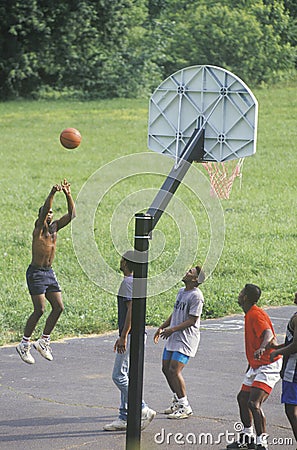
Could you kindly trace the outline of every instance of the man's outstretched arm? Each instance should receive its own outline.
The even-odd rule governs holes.
[[[67,202],[68,212],[57,221],[58,229],[58,230],[64,227],[70,223],[72,219],[74,219],[76,215],[75,206],[74,201],[72,197],[70,187],[70,182],[69,184],[65,178],[64,180],[61,184],[61,189],[64,193],[66,197]]]

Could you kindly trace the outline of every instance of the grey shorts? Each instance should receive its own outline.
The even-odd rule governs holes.
[[[31,295],[37,295],[44,294],[48,292],[62,292],[55,274],[51,267],[47,268],[36,267],[29,264],[26,274],[26,278],[29,291]]]

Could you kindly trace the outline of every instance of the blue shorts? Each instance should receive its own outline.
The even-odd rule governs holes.
[[[162,359],[165,360],[174,360],[182,363],[183,364],[187,364],[187,361],[188,363],[190,357],[180,352],[176,351],[168,351],[166,350],[168,349],[164,348]]]
[[[51,267],[47,268],[35,267],[29,264],[26,274],[26,278],[29,291],[30,295],[37,295],[44,294],[48,292],[61,292],[61,289],[57,280],[55,273]]]
[[[282,380],[282,388],[281,403],[284,403],[297,405],[297,383],[285,381],[286,380]]]

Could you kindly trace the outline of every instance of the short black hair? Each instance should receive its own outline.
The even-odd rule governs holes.
[[[245,294],[248,298],[250,300],[254,303],[257,303],[261,295],[261,290],[257,285],[251,284],[246,284],[244,288],[244,296]]]
[[[204,272],[201,266],[197,265],[196,267],[195,265],[195,268],[197,272],[198,279],[197,284],[198,286],[204,282],[206,277]]]
[[[133,250],[128,250],[130,251],[125,252],[122,257],[126,262],[127,266],[131,273],[132,272],[134,271],[135,258],[135,255]]]

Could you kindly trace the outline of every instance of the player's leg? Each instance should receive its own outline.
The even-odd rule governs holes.
[[[173,419],[183,419],[189,417],[193,412],[191,407],[189,404],[186,392],[186,388],[185,381],[182,374],[182,371],[189,359],[189,357],[179,352],[173,352],[171,358],[168,369],[167,375],[169,379],[169,382],[173,389],[173,392],[175,392],[177,399],[176,409],[172,413],[168,415],[168,418]]]
[[[256,447],[253,426],[253,416],[251,411],[249,407],[249,402],[251,386],[253,382],[255,375],[254,370],[250,368],[245,374],[242,386],[237,396],[237,400],[239,408],[240,418],[243,425],[243,429],[239,436],[239,440],[227,445],[227,449],[237,449],[242,448],[255,449]]]
[[[165,350],[167,349],[165,347],[164,349],[162,359],[162,371],[172,392],[175,393],[174,386],[171,382],[170,373],[170,365],[171,359],[173,352]]]
[[[253,418],[252,413],[249,407],[250,387],[243,384],[241,389],[237,396],[237,400],[239,408],[240,416],[243,427],[242,431],[239,436],[239,440],[233,442],[227,445],[227,449],[237,449],[241,448],[252,449],[256,449],[255,439],[253,431]]]
[[[292,428],[293,433],[296,440],[297,442],[297,405],[285,403],[285,412],[288,419]]]
[[[30,293],[34,308],[33,312],[28,319],[25,328],[24,332],[24,336],[30,338],[40,318],[43,314],[45,310],[45,306],[46,302],[45,295],[46,288],[44,271],[29,265],[26,274],[27,285]]]
[[[262,407],[263,402],[268,398],[269,394],[261,389],[256,387],[252,387],[251,390],[248,405],[252,413],[256,432],[257,436],[259,436],[264,433],[266,433],[266,419]]]
[[[255,377],[251,387],[249,403],[249,407],[252,413],[256,432],[256,442],[258,450],[267,449],[266,419],[262,407],[263,402],[268,398],[273,388],[280,378],[280,372],[283,360],[279,359],[271,363],[263,365],[255,369]]]
[[[18,345],[16,349],[20,356],[23,361],[29,364],[33,364],[36,362],[30,352],[31,345],[30,342],[30,338],[40,318],[44,314],[46,300],[44,294],[39,294],[37,295],[31,295],[32,300],[34,309],[32,313],[29,317],[26,323],[24,330],[24,335],[21,342]]]
[[[186,396],[186,387],[184,379],[182,375],[182,371],[185,366],[186,365],[181,362],[176,360],[171,359],[169,363],[168,369],[166,373],[167,373],[167,378],[169,385],[172,386],[173,393],[174,391],[179,399]]]
[[[31,337],[32,334],[39,320],[45,311],[46,299],[44,294],[39,294],[37,295],[31,295],[31,297],[33,304],[34,309],[32,313],[29,317],[25,326],[24,332],[24,336],[27,337]]]
[[[249,428],[252,426],[253,420],[252,412],[251,411],[248,404],[250,396],[250,392],[251,391],[242,389],[238,394],[237,396],[237,400],[239,408],[240,415],[241,421],[243,425],[245,428]]]
[[[45,326],[43,332],[43,337],[47,337],[48,339],[58,320],[60,316],[64,309],[62,298],[61,289],[55,274],[52,268],[49,270],[44,270],[44,285],[46,286],[45,295],[46,298],[49,302],[51,306],[51,311],[46,321]]]
[[[46,292],[46,294],[45,295],[51,306],[51,311],[46,321],[45,326],[42,334],[49,337],[56,324],[60,316],[64,309],[64,308],[61,291],[57,292]]]
[[[106,431],[121,431],[125,430],[127,426],[128,406],[128,397],[129,375],[129,357],[130,337],[128,337],[126,352],[122,353],[116,353],[112,375],[112,379],[115,384],[120,391],[120,401],[119,414],[117,419],[110,423],[107,424],[102,428]]]
[[[52,350],[50,346],[50,335],[56,324],[60,316],[64,309],[61,292],[46,292],[45,297],[49,302],[51,306],[51,311],[46,321],[42,336],[33,344],[35,349],[47,360],[52,361],[53,359]]]
[[[180,398],[186,396],[186,390],[185,383],[184,379],[182,375],[182,371],[189,358],[181,353],[177,352],[168,351],[164,348],[162,359],[162,371],[166,379],[171,390]]]
[[[171,390],[173,394],[172,400],[170,406],[164,410],[164,414],[170,414],[176,410],[178,406],[178,398],[176,394],[172,385],[170,384],[169,369],[171,357],[173,352],[170,352],[166,350],[166,348],[165,347],[163,351],[162,362],[162,371]]]
[[[119,418],[123,420],[127,421],[128,401],[129,372],[129,347],[127,344],[127,350],[123,353],[116,353],[113,371],[112,374],[112,379],[115,384],[120,391],[121,395],[121,399],[119,411]]]

